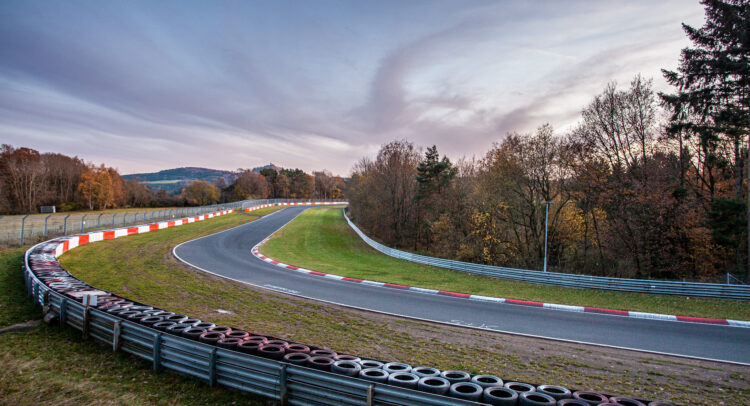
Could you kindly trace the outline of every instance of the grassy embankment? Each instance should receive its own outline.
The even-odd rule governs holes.
[[[264,254],[281,262],[319,271],[348,277],[413,286],[496,297],[564,304],[689,316],[750,320],[750,304],[744,301],[694,298],[662,295],[652,295],[585,289],[575,289],[511,281],[462,273],[440,268],[426,266],[388,257],[367,246],[347,225],[340,208],[317,208],[306,211],[272,237],[261,249]]]
[[[263,400],[217,387],[211,388],[201,382],[166,371],[156,374],[150,370],[150,364],[135,357],[122,353],[113,353],[109,347],[94,344],[91,340],[83,340],[79,332],[70,328],[63,328],[42,324],[25,332],[11,332],[0,334],[0,362],[4,366],[0,373],[0,404],[15,405],[50,403],[61,405],[96,404],[127,405],[166,404],[214,404],[218,405],[247,404],[264,405]],[[33,305],[26,294],[20,269],[26,247],[0,250],[0,329],[30,320],[41,319],[41,308]],[[247,222],[252,218],[236,214],[183,226],[179,238],[191,239],[195,236],[209,234]],[[165,231],[150,233],[152,237]],[[148,260],[138,265],[147,265]]]
[[[628,396],[645,397],[681,403],[710,405],[742,403],[750,394],[747,368],[721,364],[484,332],[419,322],[338,307],[266,291],[212,276],[180,264],[171,255],[171,248],[179,243],[243,222],[248,216],[231,215],[192,225],[88,245],[72,251],[61,258],[63,265],[78,277],[98,287],[120,293],[134,299],[203,319],[373,358],[434,366],[443,369],[463,369],[475,373],[492,373],[506,378],[602,391]],[[109,399],[111,403],[224,404],[240,395],[216,389],[209,390],[205,385],[164,372],[154,375],[148,365],[80,339],[79,333],[54,327],[41,327],[38,332],[0,334],[0,350],[5,368],[0,375],[0,399],[17,400],[33,397],[34,401],[79,403],[88,399]],[[23,291],[20,270],[14,265],[2,270],[17,281],[11,293]],[[197,391],[208,391],[214,395],[203,395]]]

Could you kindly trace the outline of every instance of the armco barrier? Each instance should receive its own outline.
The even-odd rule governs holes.
[[[482,403],[356,378],[347,375],[322,371],[219,347],[156,329],[146,321],[161,313],[174,314],[142,304],[130,301],[115,294],[99,290],[80,281],[60,267],[57,257],[75,247],[97,241],[143,233],[203,220],[231,212],[227,210],[197,217],[56,239],[36,245],[26,252],[24,264],[24,276],[29,295],[42,306],[47,320],[58,319],[61,325],[67,325],[81,331],[83,335],[112,346],[114,351],[121,350],[150,362],[155,370],[166,368],[204,381],[211,385],[217,384],[279,400],[282,405],[422,405],[427,406],[478,405]],[[452,389],[460,387],[471,389],[473,383],[454,383]],[[533,397],[553,401],[551,397],[542,393]],[[87,304],[93,296],[99,299],[96,305]],[[119,311],[131,313],[129,318]],[[182,321],[188,316],[179,316]],[[137,308],[142,311],[129,311]]]
[[[396,258],[422,264],[445,268],[457,271],[503,279],[569,287],[611,290],[653,294],[675,295],[709,297],[728,299],[750,299],[750,285],[736,285],[709,283],[703,283],[604,277],[520,269],[471,263],[426,256],[402,251],[388,247],[373,240],[361,231],[349,218],[344,211],[344,216],[349,225],[369,246],[386,255]]]

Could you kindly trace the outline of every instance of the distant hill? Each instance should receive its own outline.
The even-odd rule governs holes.
[[[283,168],[276,165],[272,163],[268,163],[270,164],[264,166],[258,167],[252,169],[253,172],[259,173],[264,169],[273,169],[277,172],[280,172]]]
[[[142,183],[146,184],[155,189],[163,189],[169,193],[176,193],[196,180],[202,180],[212,183],[223,176],[227,184],[231,182],[235,172],[230,171],[193,167],[184,167],[182,168],[168,169],[153,173],[144,173],[125,175],[121,176],[128,180],[136,180]]]

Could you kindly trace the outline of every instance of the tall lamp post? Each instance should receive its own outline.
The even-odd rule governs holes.
[[[547,244],[548,236],[548,219],[549,205],[553,203],[553,201],[541,201],[546,205],[545,214],[545,229],[544,252],[544,266],[543,271],[547,273],[547,250],[548,242]]]

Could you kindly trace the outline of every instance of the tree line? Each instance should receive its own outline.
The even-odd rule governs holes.
[[[299,169],[265,169],[259,173],[240,168],[230,179],[220,178],[213,183],[197,180],[172,196],[162,189],[154,189],[135,180],[124,180],[115,168],[85,162],[79,158],[56,153],[41,153],[33,149],[24,147],[16,148],[5,143],[0,149],[0,214],[38,213],[41,206],[56,206],[58,211],[65,211],[85,209],[92,210],[126,207],[163,207],[170,206],[203,205],[251,199],[281,198],[322,199],[343,198],[344,180],[328,171],[317,171],[310,175]]]
[[[343,178],[333,175],[329,170],[315,171],[311,175],[298,168],[277,170],[270,168],[265,168],[258,172],[248,169],[238,169],[233,177],[228,180],[222,177],[213,183],[199,180],[195,181],[182,191],[182,195],[190,205],[204,205],[250,199],[270,199],[274,198],[305,199],[340,199],[344,197],[345,182]]]
[[[712,280],[727,271],[747,275],[748,232],[747,178],[750,107],[750,37],[748,27],[750,4],[747,0],[705,0],[707,22],[703,28],[683,27],[695,46],[682,51],[679,70],[662,72],[676,92],[655,94],[651,80],[636,75],[626,88],[611,82],[583,108],[578,125],[566,134],[556,136],[548,123],[529,134],[510,133],[478,159],[451,161],[432,146],[423,151],[408,140],[397,140],[382,146],[375,159],[363,158],[355,166],[346,191],[352,216],[366,231],[387,244],[437,256],[487,264],[541,269],[544,257],[545,221],[548,225],[549,264],[552,270],[624,277]],[[547,219],[546,202],[551,202]]]

